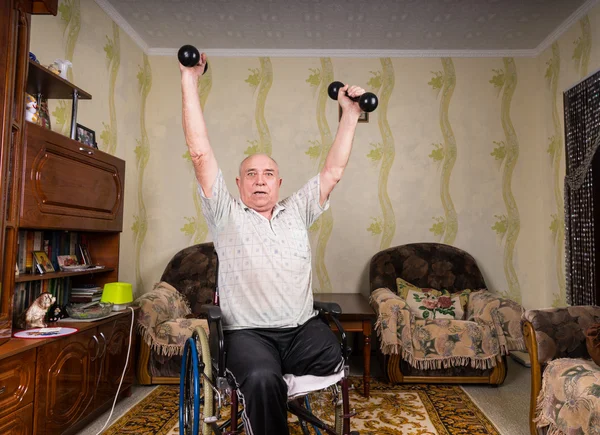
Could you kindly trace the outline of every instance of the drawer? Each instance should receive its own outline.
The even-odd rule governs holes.
[[[0,361],[0,419],[12,413],[18,409],[32,402],[34,395],[35,369],[36,353],[35,349],[30,350]],[[0,433],[6,433],[1,431]]]
[[[33,426],[33,404],[30,404],[25,407],[7,416],[0,419],[0,433],[4,435],[28,435],[32,434]]]

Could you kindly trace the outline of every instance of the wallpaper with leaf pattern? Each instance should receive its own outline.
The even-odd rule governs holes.
[[[600,67],[600,6],[596,6],[536,58],[329,58],[209,57],[209,71],[199,82],[199,95],[215,154],[232,196],[238,196],[235,181],[239,163],[248,153],[265,152],[278,160],[283,180],[281,196],[287,196],[319,171],[338,128],[338,104],[327,97],[327,87],[333,79],[360,86],[379,95],[380,107],[357,127],[352,155],[342,179],[331,195],[331,207],[310,230],[313,253],[313,289],[322,292],[367,292],[369,259],[379,250],[406,243],[425,241],[452,244],[472,254],[481,266],[488,286],[530,307],[564,304],[563,128],[561,92]],[[91,0],[61,0],[58,16],[35,16],[32,22],[31,49],[44,65],[63,57],[74,63],[68,78],[93,95],[93,100],[80,102],[78,121],[95,131],[100,148],[126,160],[124,232],[121,237],[120,280],[135,283],[137,293],[147,291],[159,278],[167,262],[181,248],[210,239],[197,195],[197,185],[186,150],[181,123],[180,74],[175,56],[148,56]],[[70,101],[50,101],[52,128],[66,135],[69,131]]]

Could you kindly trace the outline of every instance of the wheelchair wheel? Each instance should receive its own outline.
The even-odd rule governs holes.
[[[335,413],[335,430],[338,435],[343,435],[343,404],[341,400],[340,401],[339,399],[335,405],[334,415]]]
[[[200,417],[202,420],[202,434],[207,435],[212,433],[212,429],[209,424],[205,423],[205,418],[214,416],[214,395],[211,383],[213,382],[212,369],[212,364],[210,352],[209,341],[206,331],[201,327],[196,327],[192,337],[197,338],[196,342],[196,351],[201,353],[205,377],[202,382],[203,388],[203,403],[201,404]]]
[[[180,435],[198,435],[199,410],[200,406],[198,360],[198,356],[195,342],[193,338],[189,338],[185,343],[181,366],[180,379],[179,416],[179,421]]]
[[[205,422],[207,417],[212,417],[214,400],[212,385],[212,367],[207,334],[203,328],[197,327],[192,336],[186,342],[182,359],[180,383],[180,404],[179,417],[180,435],[208,435],[212,433],[211,425]],[[200,394],[200,386],[203,386],[203,395]],[[200,370],[203,370],[205,377],[201,376]],[[202,364],[200,364],[199,353],[202,359]]]

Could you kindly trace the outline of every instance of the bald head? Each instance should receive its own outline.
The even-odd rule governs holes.
[[[278,176],[279,174],[279,170],[277,162],[271,157],[268,154],[264,153],[258,153],[250,155],[249,156],[242,160],[242,161],[239,166],[239,174],[241,178],[246,165],[247,167],[251,161],[256,158],[262,159],[266,158],[271,161],[274,166],[273,167],[276,171]]]

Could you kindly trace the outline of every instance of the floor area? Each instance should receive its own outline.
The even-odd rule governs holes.
[[[496,388],[485,385],[477,385],[463,386],[465,391],[494,424],[502,435],[529,435],[528,421],[529,417],[530,383],[530,369],[508,358],[508,374],[504,384]],[[134,386],[130,397],[118,402],[109,423],[105,426],[108,427],[129,409],[151,392],[154,387]],[[103,428],[111,412],[106,412],[78,433],[82,435],[98,435]],[[362,375],[362,357],[356,356],[351,359],[351,375]],[[376,377],[382,377],[383,373],[378,360],[375,356],[371,362],[371,376]]]

